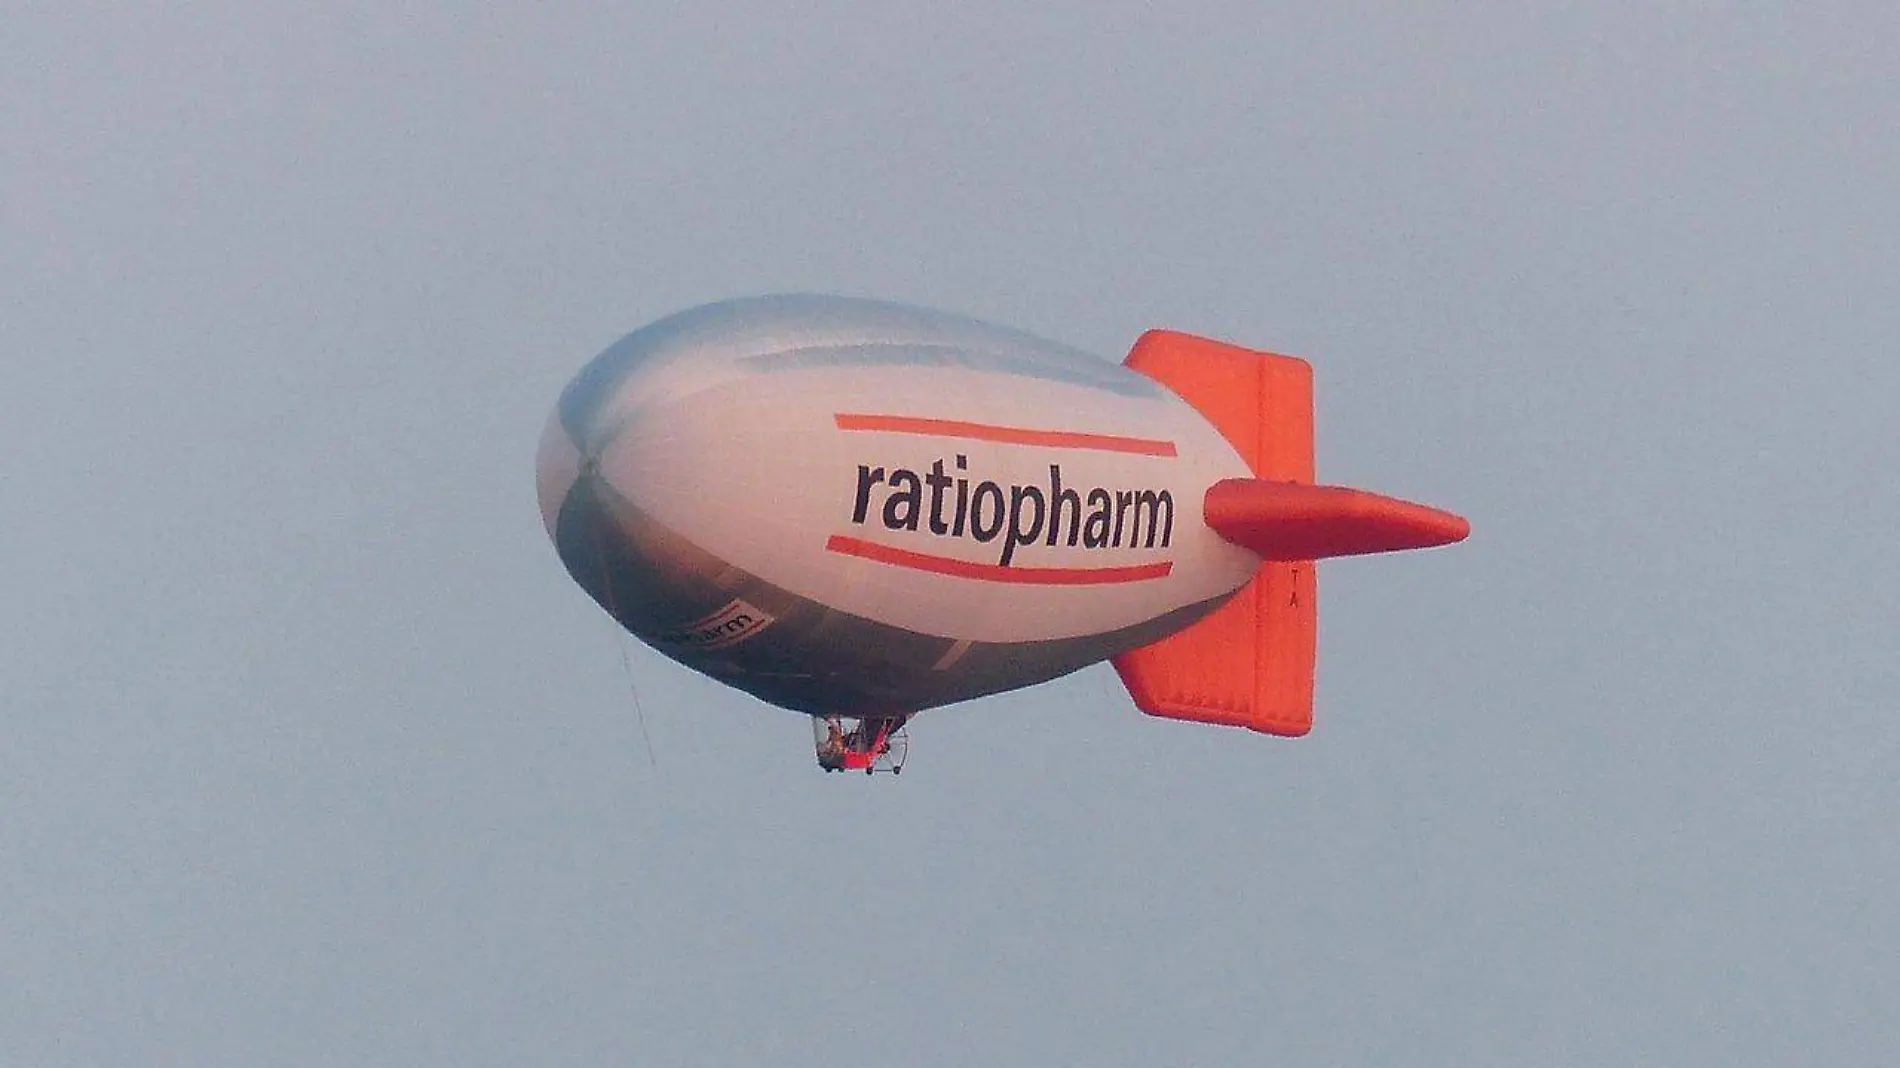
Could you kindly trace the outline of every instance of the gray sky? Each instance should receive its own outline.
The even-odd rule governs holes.
[[[1900,397],[1900,19],[1889,5],[1522,5],[1174,4],[624,4],[466,16],[456,4],[409,12],[9,8],[0,37],[0,542],[0,1062],[23,1065],[982,1064],[1889,1064],[1900,1046],[1900,764],[1895,397]],[[630,661],[659,767],[649,766],[613,627],[563,573],[536,514],[532,453],[557,390],[620,334],[686,305],[784,288],[882,296],[981,316],[1118,358],[1142,328],[1165,325],[1307,356],[1316,363],[1321,476],[1461,510],[1477,531],[1457,549],[1325,566],[1317,730],[1298,743],[1142,718],[1108,669],[921,718],[902,780],[820,775],[805,723],[633,648]]]

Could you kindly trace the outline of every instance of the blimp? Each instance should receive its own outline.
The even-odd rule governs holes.
[[[921,712],[1054,679],[1107,660],[1147,715],[1295,737],[1313,726],[1318,559],[1447,545],[1467,537],[1468,522],[1439,508],[1315,481],[1312,367],[1304,360],[1165,329],[1144,333],[1121,363],[1007,328],[944,312],[867,299],[784,294],[724,301],[677,313],[629,334],[586,363],[561,393],[537,450],[537,489],[543,521],[567,573],[617,624],[670,659],[777,707],[811,717],[818,765],[826,770],[901,771],[912,719]]]

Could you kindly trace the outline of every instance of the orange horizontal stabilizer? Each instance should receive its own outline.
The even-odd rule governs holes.
[[[1227,479],[1209,488],[1204,501],[1205,522],[1225,539],[1253,551],[1267,561],[1299,561],[1439,546],[1461,541],[1470,533],[1467,520],[1445,511],[1353,488],[1253,479]]]

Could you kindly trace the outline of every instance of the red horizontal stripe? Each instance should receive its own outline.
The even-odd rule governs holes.
[[[1172,561],[1130,566],[1091,568],[1006,566],[974,562],[911,551],[840,535],[831,535],[826,546],[828,551],[900,567],[973,580],[1036,585],[1086,585],[1134,582],[1165,577],[1171,573]]]
[[[1092,450],[1172,457],[1178,454],[1173,441],[1065,431],[1053,431],[1001,426],[962,421],[892,415],[837,413],[833,416],[838,429],[849,431],[878,431],[937,437],[945,437],[1055,448]]]

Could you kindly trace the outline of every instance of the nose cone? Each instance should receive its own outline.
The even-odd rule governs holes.
[[[555,538],[561,509],[579,478],[583,467],[582,453],[563,423],[558,407],[548,421],[541,438],[536,459],[537,490],[540,508],[550,538]]]

